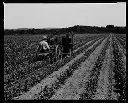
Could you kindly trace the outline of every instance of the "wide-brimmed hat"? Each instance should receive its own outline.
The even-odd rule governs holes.
[[[43,40],[47,40],[47,36],[43,36]]]

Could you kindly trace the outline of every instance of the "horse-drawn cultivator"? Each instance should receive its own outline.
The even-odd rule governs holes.
[[[51,64],[56,62],[62,60],[62,54],[63,56],[62,50],[62,46],[60,45],[50,45],[51,50],[46,53],[42,53],[38,52],[36,55],[37,60],[42,60],[48,63],[49,64],[50,63]]]
[[[58,37],[56,41],[55,37],[56,38],[55,36],[53,39],[48,41],[48,43],[50,46],[50,51],[48,51],[45,53],[43,53],[37,52],[36,55],[37,60],[43,60],[51,64],[62,60],[62,59],[68,55],[68,56],[71,55],[73,46],[73,40],[71,42],[69,45],[70,47],[65,49],[70,49],[69,50],[69,52],[65,53],[64,50],[65,48],[63,48],[62,39],[62,37]],[[72,38],[73,39],[73,37],[69,37]],[[68,45],[66,46],[68,47]]]

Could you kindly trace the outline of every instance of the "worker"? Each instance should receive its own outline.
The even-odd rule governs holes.
[[[47,36],[44,36],[42,40],[41,42],[40,40],[39,47],[39,52],[42,53],[47,53],[50,49],[49,45],[47,41]]]
[[[69,38],[69,34],[66,34],[65,38],[63,35],[62,39],[62,43],[63,51],[63,56],[61,57],[65,58],[66,56],[70,56],[67,54],[70,54],[71,44],[70,46],[71,42],[71,38]]]

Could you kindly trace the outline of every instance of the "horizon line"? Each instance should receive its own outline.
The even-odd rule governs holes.
[[[72,27],[77,26],[84,26],[97,27],[106,27],[108,25],[104,26],[96,26],[84,25],[73,25],[75,26],[63,27],[50,27],[38,28],[27,27],[29,28],[25,27],[17,28],[3,28],[6,29],[59,29]],[[124,26],[117,26],[115,24],[114,27],[126,27],[126,25]],[[113,25],[114,24],[107,24],[109,25]]]

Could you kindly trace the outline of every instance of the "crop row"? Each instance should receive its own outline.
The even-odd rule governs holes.
[[[115,39],[114,37],[113,40],[112,44],[113,50],[113,62],[112,60],[113,64],[113,69],[115,81],[114,88],[115,88],[114,91],[115,92],[118,94],[118,100],[126,100],[126,72],[124,66],[124,62],[123,64],[124,61],[122,59],[122,55],[123,55],[119,49],[119,45]]]
[[[116,34],[115,36],[122,39],[122,40],[126,41],[126,34]]]
[[[114,38],[116,38],[116,42],[117,42],[119,46],[122,50],[125,56],[126,54],[126,41],[119,40],[121,39],[116,37]]]
[[[87,83],[87,87],[86,88],[85,87],[86,91],[87,92],[80,94],[80,98],[79,99],[81,100],[90,99],[94,98],[92,96],[95,94],[97,86],[98,86],[98,79],[100,72],[101,69],[104,62],[103,63],[105,56],[106,51],[108,48],[110,43],[107,39],[107,41],[102,50],[99,56],[98,57],[98,58],[93,67],[91,71],[91,74],[89,78],[90,78]]]
[[[116,36],[117,39],[123,47],[124,48],[126,49],[126,40],[122,40],[121,38],[117,37]]]
[[[82,38],[78,43],[77,41],[77,45],[76,43],[73,47],[74,50],[78,48],[79,47],[80,47],[89,41],[94,39],[97,38],[104,38],[106,36],[102,35],[100,36],[93,36],[85,38]]]

